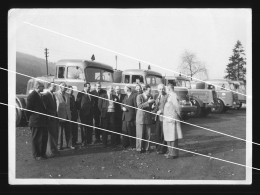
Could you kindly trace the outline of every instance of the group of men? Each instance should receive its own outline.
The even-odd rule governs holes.
[[[35,88],[29,95],[27,99],[27,116],[32,134],[32,152],[33,156],[36,160],[40,160],[53,157],[59,154],[59,151],[65,148],[77,149],[79,146],[84,147],[89,144],[93,144],[102,143],[104,147],[121,147],[125,149],[135,150],[140,153],[150,153],[151,127],[156,122],[156,148],[158,154],[165,154],[168,148],[159,144],[167,144],[176,148],[179,140],[182,136],[180,126],[176,120],[169,119],[169,117],[179,118],[178,100],[172,85],[167,86],[170,93],[166,94],[166,87],[162,84],[158,85],[159,94],[153,98],[151,94],[151,87],[148,85],[142,87],[138,83],[133,91],[130,86],[125,86],[123,95],[119,86],[108,86],[106,90],[101,89],[101,83],[95,83],[95,89],[92,91],[90,83],[85,83],[83,91],[79,92],[75,98],[72,86],[68,86],[63,81],[59,85],[59,90],[56,92],[56,83],[47,83],[47,88],[43,93],[44,87],[42,82],[36,80]],[[179,151],[169,146],[166,158],[176,158]],[[81,129],[81,139],[79,139],[78,130],[79,126]],[[163,117],[165,110],[169,116]],[[93,137],[93,129],[95,132],[95,140]],[[84,125],[77,125],[79,121]],[[110,133],[111,139],[107,139]],[[64,139],[66,143],[64,146]]]

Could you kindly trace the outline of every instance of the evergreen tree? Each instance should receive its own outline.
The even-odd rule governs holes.
[[[240,80],[245,82],[246,80],[246,59],[243,47],[240,41],[238,40],[233,50],[233,54],[229,59],[230,62],[229,63],[227,66],[226,71],[227,75],[224,78],[232,80]]]

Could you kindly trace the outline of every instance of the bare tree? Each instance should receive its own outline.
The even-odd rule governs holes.
[[[185,51],[183,55],[182,56],[182,60],[181,64],[179,68],[181,72],[188,75],[192,78],[195,75],[199,73],[204,73],[204,75],[207,75],[207,69],[205,67],[204,63],[198,60],[197,59],[196,54],[188,51]]]

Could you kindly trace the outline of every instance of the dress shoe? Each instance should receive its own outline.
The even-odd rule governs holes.
[[[47,158],[39,157],[35,157],[36,162],[37,161],[44,160]]]
[[[168,159],[174,159],[178,158],[178,156],[174,156],[168,155],[165,157]]]
[[[74,146],[70,146],[70,148],[74,150],[76,148]]]

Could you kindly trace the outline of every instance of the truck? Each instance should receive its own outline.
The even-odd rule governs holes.
[[[217,96],[217,107],[211,110],[214,112],[217,113],[223,113],[232,108],[238,108],[240,105],[240,103],[238,99],[238,94],[234,92],[235,90],[233,82],[229,80],[221,79],[213,79],[209,80],[206,80],[200,84],[195,86],[198,89],[211,89],[215,88],[215,89]]]
[[[242,104],[246,104],[246,86],[244,82],[242,81],[231,81],[233,84],[236,92],[238,92],[238,97],[239,103],[240,101],[239,107],[236,108],[239,109],[242,107]]]
[[[18,108],[16,110],[16,125],[18,126],[22,124],[26,124],[26,117],[23,108],[26,108],[27,96],[34,88],[35,83],[36,79],[42,80],[47,82],[44,81],[45,89],[48,82],[53,82],[58,85],[61,82],[66,82],[67,84],[72,86],[74,90],[75,90],[82,91],[84,87],[84,83],[89,82],[91,85],[92,90],[97,82],[100,82],[102,88],[105,88],[113,83],[113,73],[114,71],[112,67],[106,64],[101,63],[87,60],[75,59],[63,59],[65,60],[60,60],[55,64],[56,68],[56,72],[54,76],[47,76],[37,77],[34,79],[30,79],[27,84],[26,94],[22,94],[16,95],[16,104]],[[76,97],[78,92],[76,91],[72,94]],[[56,90],[60,89],[57,85]]]
[[[163,79],[162,75],[158,72],[150,70],[140,69],[126,69],[128,70],[120,71],[122,72],[118,71],[114,74],[115,81],[117,81],[116,85],[120,86],[120,87],[122,91],[123,89],[126,84],[130,86],[134,89],[137,83],[143,86],[147,84],[151,86],[152,94],[154,97],[157,93],[158,95],[157,85],[163,83]],[[181,115],[182,120],[188,119],[191,113],[196,111],[196,107],[191,104],[188,94],[188,91],[186,87],[177,87],[176,86],[175,91],[180,101],[179,100]],[[122,93],[124,93],[123,90]],[[117,79],[120,78],[122,79]]]
[[[191,113],[193,117],[204,117],[208,115],[211,111],[212,109],[217,107],[217,98],[216,93],[214,89],[201,88],[201,89],[196,88],[196,85],[198,85],[198,82],[191,82],[191,80],[183,76],[179,75],[180,76],[165,76],[164,81],[166,85],[170,83],[171,83],[176,86],[181,87],[186,87],[188,90],[188,94],[190,98],[191,103],[197,108],[195,112]]]

